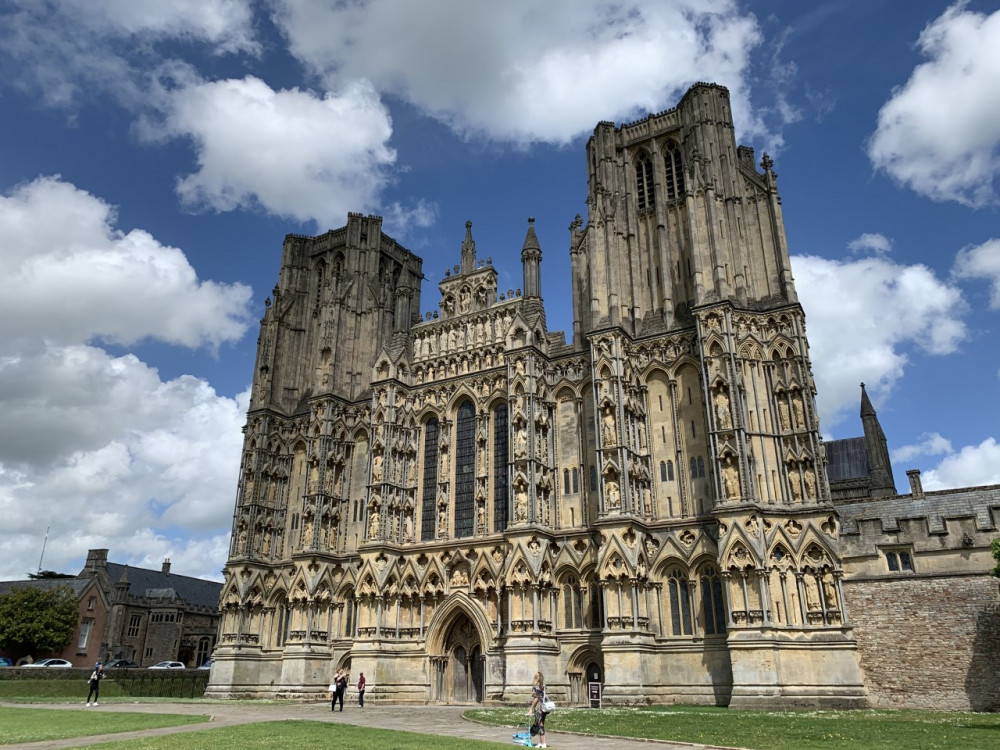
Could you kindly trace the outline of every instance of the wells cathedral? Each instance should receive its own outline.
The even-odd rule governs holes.
[[[586,146],[587,212],[569,225],[574,324],[571,335],[548,331],[542,294],[542,252],[530,219],[521,251],[522,288],[502,292],[493,261],[478,254],[470,223],[454,266],[439,284],[433,312],[421,316],[422,260],[382,232],[380,217],[350,214],[346,226],[316,237],[288,235],[283,246],[280,274],[261,323],[209,697],[322,697],[336,667],[367,675],[370,699],[388,702],[526,702],[534,672],[542,671],[553,697],[565,705],[587,705],[589,684],[600,683],[605,703],[683,702],[746,707],[907,705],[998,709],[1000,625],[997,584],[985,571],[1000,514],[1000,487],[923,493],[918,472],[910,472],[911,495],[897,495],[884,434],[863,387],[859,396],[864,437],[824,443],[820,434],[804,315],[795,291],[773,162],[736,143],[727,89],[697,84],[672,109],[620,127],[600,122]]]

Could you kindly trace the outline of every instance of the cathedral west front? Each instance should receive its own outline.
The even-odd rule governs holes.
[[[542,251],[530,219],[521,252],[521,289],[500,291],[494,262],[478,253],[470,223],[453,267],[438,285],[433,312],[421,316],[421,260],[382,231],[380,217],[350,214],[345,227],[314,237],[289,235],[283,245],[280,274],[261,323],[209,696],[320,697],[338,666],[367,676],[370,698],[385,701],[471,703],[526,700],[533,674],[541,670],[556,701],[585,706],[588,683],[601,682],[605,701],[616,703],[677,702],[740,706],[864,706],[869,702],[844,583],[840,518],[832,501],[803,315],[792,275],[772,160],[736,143],[728,92],[718,85],[697,84],[672,109],[620,127],[601,122],[586,145],[588,205],[569,227],[574,322],[571,335],[547,330],[542,290]]]

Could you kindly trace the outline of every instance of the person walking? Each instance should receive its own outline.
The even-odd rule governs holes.
[[[363,672],[361,672],[357,687],[359,695],[358,698],[359,707],[364,708],[364,699],[366,684],[366,680]]]
[[[93,706],[99,706],[99,687],[100,681],[104,676],[103,665],[98,661],[97,664],[89,679],[89,691],[87,699],[86,706],[91,706],[91,700],[93,697]]]
[[[335,711],[338,704],[341,712],[343,711],[344,697],[347,687],[348,681],[347,676],[343,669],[338,669],[334,676],[334,689],[331,708],[331,711]]]
[[[536,672],[533,682],[532,691],[532,700],[529,713],[533,715],[533,729],[537,726],[538,747],[547,748],[544,722],[545,722],[546,713],[543,709],[543,703],[545,700],[545,687],[543,674],[540,672]],[[536,734],[533,730],[530,734]]]

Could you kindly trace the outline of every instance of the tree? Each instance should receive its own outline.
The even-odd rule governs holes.
[[[991,547],[992,555],[997,562],[996,567],[992,570],[992,575],[996,577],[1000,577],[1000,538],[992,540]]]
[[[42,579],[58,579],[75,578],[76,576],[72,574],[61,573],[49,570],[41,570],[36,573],[27,573],[29,579],[37,580]]]
[[[27,586],[10,589],[9,593],[0,596],[0,648],[13,653],[46,653],[57,652],[67,645],[73,637],[79,617],[77,597],[69,587],[39,588]]]

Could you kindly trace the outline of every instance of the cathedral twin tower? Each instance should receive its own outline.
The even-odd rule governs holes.
[[[673,109],[621,127],[601,122],[587,145],[587,222],[577,217],[570,228],[574,325],[571,342],[547,329],[540,289],[541,249],[530,222],[522,251],[523,289],[499,294],[493,262],[478,259],[469,223],[458,264],[440,283],[439,311],[420,318],[421,260],[382,232],[380,218],[350,214],[346,226],[317,237],[287,236],[280,275],[261,325],[222,606],[223,613],[209,696],[318,696],[338,665],[367,676],[371,696],[388,701],[476,702],[526,699],[534,672],[545,673],[550,693],[569,704],[585,704],[588,683],[602,682],[605,701],[690,702],[740,706],[862,705],[867,701],[841,584],[837,513],[831,504],[802,312],[795,293],[772,162],[735,143],[728,91],[699,83]]]

